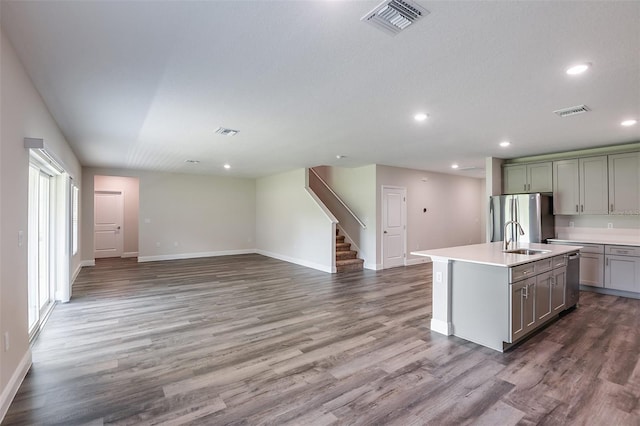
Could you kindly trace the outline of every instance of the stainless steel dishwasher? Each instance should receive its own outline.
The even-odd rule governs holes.
[[[574,306],[578,303],[580,290],[579,288],[580,278],[580,252],[568,253],[566,279],[566,291],[565,296],[566,308],[570,308]]]

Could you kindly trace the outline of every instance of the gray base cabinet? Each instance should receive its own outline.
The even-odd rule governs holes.
[[[564,266],[553,270],[552,274],[551,289],[551,306],[552,314],[556,315],[555,314],[560,312],[566,308],[566,278],[567,270],[566,266]]]
[[[580,267],[580,284],[591,287],[601,288],[604,293],[608,290],[621,291],[635,294],[629,295],[624,293],[608,293],[623,296],[636,297],[635,293],[640,295],[640,247],[636,246],[613,245],[605,244],[582,243],[578,241],[570,242],[550,242],[556,244],[582,245]]]
[[[581,253],[580,274],[580,284],[596,287],[604,287],[604,254],[585,253]]]
[[[607,245],[605,251],[605,280],[604,287],[607,288],[631,292],[640,292],[640,247],[624,246],[611,246]]]

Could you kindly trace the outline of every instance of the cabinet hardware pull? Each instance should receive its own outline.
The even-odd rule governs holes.
[[[579,212],[579,208],[577,204],[576,205],[576,212]]]
[[[614,210],[614,206],[612,203],[611,205],[610,208],[611,206],[610,211],[613,212]]]
[[[606,265],[608,268],[609,264],[609,259],[607,256],[606,261]]]
[[[584,205],[581,205],[581,212],[584,212]]]

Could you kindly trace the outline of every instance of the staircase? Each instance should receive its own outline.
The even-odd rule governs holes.
[[[357,271],[362,271],[364,260],[357,258],[357,251],[351,250],[351,244],[345,242],[345,235],[339,235],[339,230],[336,228],[336,272]]]

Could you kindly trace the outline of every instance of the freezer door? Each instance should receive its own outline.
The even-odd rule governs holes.
[[[542,232],[540,219],[541,211],[541,198],[540,194],[522,194],[514,196],[515,200],[515,215],[516,219],[522,226],[525,233],[523,236],[513,230],[517,242],[532,242],[536,243],[542,241]]]
[[[490,198],[489,213],[489,224],[490,228],[491,242],[499,241],[503,241],[504,226],[505,222],[512,219],[512,211],[513,197],[509,195],[507,196],[494,196]]]

